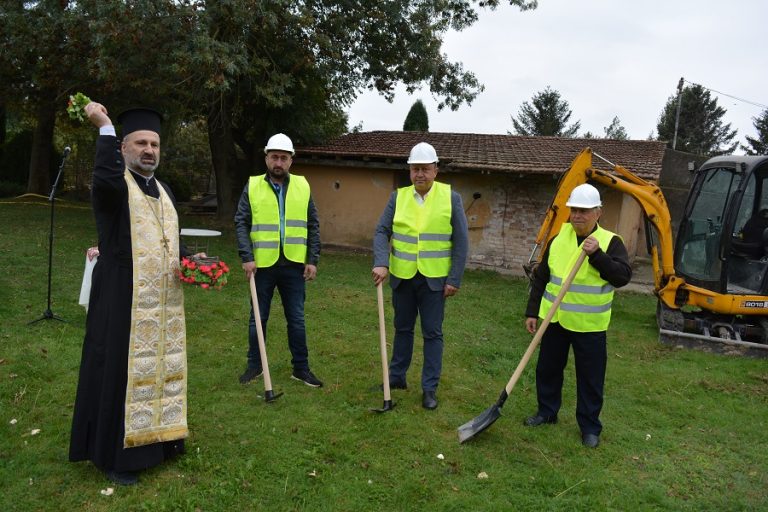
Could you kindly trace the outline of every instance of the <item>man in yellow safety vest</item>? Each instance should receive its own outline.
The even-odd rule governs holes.
[[[438,158],[435,149],[423,141],[412,148],[408,161],[412,185],[393,192],[377,226],[374,237],[374,266],[372,274],[375,285],[382,283],[391,273],[395,332],[389,379],[392,389],[407,389],[406,374],[412,358],[416,317],[420,315],[424,346],[424,357],[421,382],[423,392],[422,404],[425,409],[435,409],[438,404],[436,394],[442,367],[443,340],[442,327],[446,298],[457,293],[464,270],[468,251],[468,237],[467,222],[460,195],[447,184],[436,182]]]
[[[576,416],[584,446],[597,448],[602,427],[599,417],[603,403],[603,392],[607,359],[606,334],[610,321],[614,289],[630,282],[632,271],[622,238],[598,225],[602,205],[598,190],[590,184],[583,184],[574,188],[566,204],[570,209],[570,222],[563,224],[557,236],[553,238],[535,272],[526,313],[526,329],[532,334],[536,332],[539,318],[545,318],[582,247],[588,256],[588,261],[580,269],[542,337],[536,372],[538,412],[524,421],[524,425],[533,427],[557,422],[557,415],[561,405],[563,374],[568,358],[569,348],[573,346],[575,361],[577,392]]]
[[[316,278],[320,249],[319,220],[307,180],[302,176],[289,174],[294,150],[291,139],[281,133],[270,137],[265,148],[267,173],[250,178],[242,193],[235,217],[238,250],[247,279],[254,275],[263,331],[265,335],[272,297],[276,287],[280,293],[287,325],[288,342],[292,356],[293,378],[313,387],[322,387],[322,383],[309,369],[304,313],[305,283]],[[247,367],[239,380],[243,385],[260,376],[263,370],[258,346],[254,314],[252,309],[249,324],[249,346]]]

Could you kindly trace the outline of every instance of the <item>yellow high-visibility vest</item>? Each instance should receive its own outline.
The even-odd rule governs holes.
[[[562,327],[575,332],[595,332],[607,330],[610,322],[614,287],[601,277],[597,269],[585,262],[575,277],[551,321],[560,323]],[[546,286],[540,305],[539,317],[544,319],[560,291],[561,287],[578,256],[577,237],[571,223],[564,223],[558,235],[554,238],[550,247],[548,261],[550,272],[550,279]],[[606,250],[615,234],[599,226],[591,235],[597,239],[602,250]]]
[[[250,177],[248,188],[252,216],[250,237],[252,242],[254,260],[258,268],[269,267],[277,262],[280,251],[280,220],[278,199],[272,186],[263,175]],[[283,244],[283,253],[288,260],[300,263],[306,263],[307,245],[307,213],[310,196],[310,187],[305,177],[291,174],[285,201],[285,230]]]
[[[390,261],[390,272],[395,276],[402,279],[410,279],[418,272],[427,277],[444,277],[448,275],[451,266],[452,232],[451,218],[452,212],[451,187],[447,184],[434,182],[422,206],[414,198],[415,187],[411,186],[398,189],[393,222]]]

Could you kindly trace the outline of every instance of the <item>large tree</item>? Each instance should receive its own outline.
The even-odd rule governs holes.
[[[50,185],[49,170],[53,164],[51,158],[57,106],[65,104],[66,91],[77,71],[73,55],[83,51],[83,39],[78,31],[66,1],[43,0],[36,2],[13,1],[9,0],[0,5],[0,29],[4,48],[0,54],[0,93],[4,99],[5,107],[24,113],[34,120],[33,134],[27,191],[43,194],[47,193]]]
[[[179,113],[183,101],[190,101],[193,91],[185,87],[184,81],[189,71],[189,40],[195,33],[196,0],[137,0],[122,2],[105,2],[98,0],[43,0],[35,2],[5,2],[0,13],[0,23],[5,44],[0,61],[0,80],[7,104],[27,112],[35,119],[28,187],[29,192],[46,193],[49,186],[50,151],[56,122],[63,120],[67,96],[81,90],[109,107],[113,118],[123,108],[138,105],[152,106],[166,113]]]
[[[710,156],[732,153],[739,144],[734,140],[738,131],[731,129],[730,123],[724,125],[722,120],[727,110],[717,105],[717,99],[711,97],[710,91],[699,85],[694,84],[683,88],[680,94],[680,112],[675,149],[699,155]],[[678,94],[670,96],[660,116],[657,124],[658,140],[667,141],[668,147],[672,147],[675,134],[675,122],[678,100]]]
[[[753,117],[753,125],[757,131],[757,137],[755,138],[746,135],[745,137],[750,146],[741,145],[741,147],[748,155],[768,155],[768,109],[765,109],[759,117]]]
[[[403,127],[403,131],[414,131],[429,132],[429,123],[427,110],[422,101],[419,99],[414,102],[405,119]]]
[[[498,0],[463,0],[451,2],[440,0],[399,0],[391,2],[346,2],[342,5],[336,0],[315,0],[293,4],[277,1],[234,0],[227,2],[207,2],[204,17],[208,37],[199,39],[196,49],[200,62],[197,69],[206,69],[211,78],[208,84],[207,107],[211,148],[216,175],[220,215],[229,216],[245,180],[263,160],[261,149],[269,135],[278,131],[289,134],[298,144],[317,142],[346,131],[344,111],[363,89],[376,90],[388,100],[393,98],[395,88],[400,82],[410,94],[426,82],[433,94],[441,99],[437,109],[454,109],[473,100],[483,88],[474,75],[464,70],[461,63],[451,62],[442,51],[442,39],[448,30],[461,30],[476,22],[480,6],[494,8],[503,3]],[[507,0],[509,4],[525,9],[536,7],[535,1]]]
[[[572,114],[568,102],[562,99],[559,92],[547,86],[545,90],[535,94],[530,103],[526,101],[521,106],[517,118],[511,116],[516,134],[530,136],[548,136],[575,137],[580,127],[580,120],[568,126],[567,124]]]
[[[4,47],[0,65],[0,92],[10,80],[16,84],[10,97],[14,104],[48,105],[39,125],[49,130],[52,112],[63,107],[67,95],[80,89],[109,106],[113,114],[132,104],[148,104],[165,112],[172,124],[202,115],[206,118],[221,215],[230,216],[245,179],[262,165],[264,144],[269,135],[279,131],[289,134],[297,144],[316,143],[346,130],[345,110],[364,89],[376,90],[391,101],[398,83],[411,93],[426,83],[434,96],[440,98],[439,108],[455,109],[470,102],[484,89],[474,75],[442,53],[442,40],[447,30],[461,30],[476,22],[479,8],[496,8],[504,2],[524,10],[536,7],[535,0],[398,0],[387,2],[316,0],[289,2],[282,0],[124,0],[119,2],[47,0],[33,2],[7,1],[0,8]]]

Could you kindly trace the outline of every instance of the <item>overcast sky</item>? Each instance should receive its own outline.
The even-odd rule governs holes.
[[[391,104],[375,93],[366,92],[348,109],[350,128],[363,121],[363,130],[401,130],[406,115],[415,99],[421,99],[428,108],[430,131],[504,134],[514,129],[509,115],[517,115],[521,104],[549,85],[560,92],[572,110],[571,122],[581,120],[580,135],[587,131],[600,136],[616,115],[632,139],[646,139],[652,131],[655,137],[658,117],[681,77],[717,91],[768,106],[768,0],[540,0],[537,10],[523,12],[506,4],[494,11],[482,10],[478,23],[460,33],[447,33],[443,49],[452,61],[461,61],[486,87],[471,106],[437,112],[437,102],[426,87],[410,96],[401,88]],[[744,142],[744,135],[756,136],[752,120],[765,109],[713,93],[727,113],[723,119],[737,129],[739,141]]]

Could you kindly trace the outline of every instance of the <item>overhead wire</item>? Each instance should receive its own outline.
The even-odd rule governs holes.
[[[683,79],[684,82],[692,85],[701,87],[707,90],[718,94],[724,96],[764,109],[768,109],[768,105],[763,104],[742,98],[726,93],[707,87],[703,85],[692,82],[688,80]]]

